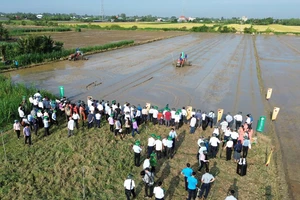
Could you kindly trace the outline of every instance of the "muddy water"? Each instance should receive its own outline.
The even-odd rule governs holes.
[[[13,80],[20,82],[33,83],[39,88],[44,88],[58,95],[58,86],[63,85],[67,96],[74,100],[83,99],[90,95],[97,99],[111,100],[116,99],[122,103],[129,101],[134,104],[149,102],[160,107],[164,107],[167,103],[172,107],[179,108],[185,105],[191,105],[206,111],[222,108],[233,113],[241,110],[245,114],[251,111],[254,116],[259,116],[263,108],[260,98],[255,66],[255,62],[251,37],[246,35],[192,34],[134,47],[123,49],[90,56],[89,61],[78,61],[74,62],[64,61],[29,69],[19,70],[11,73]],[[172,65],[172,61],[176,59],[181,51],[185,51],[193,65],[188,67],[176,68]]]
[[[290,187],[291,194],[293,199],[300,199],[300,162],[299,157],[300,149],[299,140],[300,138],[299,133],[300,127],[299,123],[300,119],[300,106],[299,102],[300,96],[299,88],[300,60],[300,37],[294,37],[285,36],[275,37],[266,37],[258,37],[256,41],[258,51],[260,58],[260,65],[262,69],[262,76],[266,87],[273,87],[273,93],[270,101],[270,105],[280,107],[279,117],[274,123],[276,127],[276,131],[280,142],[283,155],[283,162]]]

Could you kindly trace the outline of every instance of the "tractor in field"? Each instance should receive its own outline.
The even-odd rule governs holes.
[[[188,61],[187,56],[187,54],[183,54],[185,53],[183,51],[180,55],[180,56],[177,60],[176,62],[175,60],[175,66],[177,67],[190,66],[192,65],[190,61]]]
[[[83,55],[83,52],[79,51],[76,52],[76,53],[69,55],[68,60],[70,61],[74,60],[72,61],[80,60],[84,60],[85,59]]]

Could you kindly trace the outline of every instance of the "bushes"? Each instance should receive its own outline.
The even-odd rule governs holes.
[[[13,29],[9,31],[10,35],[20,35],[24,33],[39,32],[61,32],[72,31],[72,29],[71,28],[61,27],[56,27],[54,28],[25,28]]]
[[[48,61],[52,61],[57,60],[63,57],[69,56],[71,54],[75,52],[75,49],[67,49],[69,50],[64,50],[51,52],[43,54],[37,53],[33,53],[20,55],[14,58],[19,62],[19,66],[23,66],[32,64],[33,63],[40,63]],[[84,53],[91,52],[95,52],[109,49],[123,46],[127,45],[132,44],[135,42],[131,40],[129,41],[122,41],[114,43],[111,43],[105,44],[101,46],[93,46],[81,48],[81,49]]]
[[[253,26],[252,26],[248,28],[246,26],[244,29],[244,33],[250,33],[248,34],[256,33],[257,32],[256,28],[255,30]]]
[[[216,27],[215,26],[211,27],[209,27],[204,24],[203,26],[196,27],[192,27],[191,31],[194,32],[216,32],[215,29]]]

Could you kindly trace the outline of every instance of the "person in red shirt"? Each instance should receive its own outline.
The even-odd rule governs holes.
[[[171,114],[170,109],[167,109],[164,115],[165,122],[166,126],[170,126],[171,116]]]

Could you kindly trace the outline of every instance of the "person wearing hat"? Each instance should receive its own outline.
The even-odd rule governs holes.
[[[171,113],[171,126],[174,126],[175,124],[175,119],[176,109],[174,108],[172,108]]]
[[[173,145],[173,141],[172,137],[168,136],[168,139],[166,143],[167,143],[167,156],[168,160],[170,157],[172,160],[173,156],[173,147],[172,149]]]
[[[159,125],[163,125],[164,123],[163,111],[161,110],[160,109],[157,116],[158,122]]]
[[[162,155],[163,145],[161,140],[161,136],[157,136],[156,138],[157,138],[155,141],[155,149],[157,157],[157,160],[161,159]]]
[[[14,120],[13,129],[14,131],[17,135],[18,141],[20,139],[20,135],[21,125],[18,120]]]
[[[132,137],[134,137],[134,132],[137,132],[139,135],[138,126],[138,125],[135,119],[132,119]]]
[[[140,146],[140,141],[138,141],[140,140],[136,141],[132,148],[134,152],[134,163],[136,167],[139,167],[140,165],[140,157],[142,150],[142,148]]]
[[[157,164],[156,154],[155,151],[153,151],[150,156],[150,160],[151,172],[155,173],[155,168]]]
[[[226,161],[230,161],[231,159],[233,147],[233,142],[231,137],[229,137],[227,142],[226,143],[225,148],[224,146],[224,151],[226,148]]]
[[[175,130],[173,129],[175,128],[171,128],[171,131],[169,133],[169,137],[171,137],[173,142],[172,147],[173,152],[175,149],[175,141],[177,140],[178,142],[177,134]]]
[[[178,111],[176,111],[175,114],[174,122],[175,124],[175,129],[178,130],[180,125],[181,117],[181,113]]]
[[[49,130],[50,125],[50,121],[48,116],[44,116],[43,122],[44,126],[44,132],[45,130],[44,135],[44,137],[50,135]]]
[[[165,126],[166,125],[168,128],[171,124],[170,125],[171,119],[171,113],[169,108],[168,107],[164,113]]]
[[[154,149],[155,143],[155,138],[156,138],[155,134],[152,133],[148,139],[147,154],[149,156],[150,156]]]
[[[23,134],[25,139],[25,143],[26,145],[28,140],[28,144],[31,145],[32,145],[31,138],[31,133],[30,128],[28,124],[26,124],[23,130]]]
[[[241,125],[243,120],[242,113],[243,112],[240,112],[233,117],[235,119],[236,125],[235,129],[238,130],[238,129]]]
[[[56,116],[57,111],[55,110],[54,109],[51,116],[52,122],[52,123],[58,126],[57,115]]]
[[[129,174],[124,182],[125,193],[127,200],[131,200],[130,199],[132,193],[133,198],[137,197],[136,196],[135,191],[135,183],[133,179],[133,176],[130,174]]]

